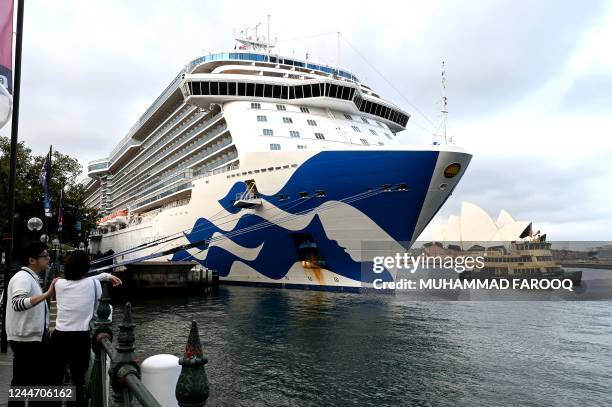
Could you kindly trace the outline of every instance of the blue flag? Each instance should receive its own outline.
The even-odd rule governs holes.
[[[45,216],[50,217],[52,216],[50,201],[50,197],[49,184],[51,169],[51,149],[46,157],[40,172],[39,176],[39,180],[43,188],[44,194],[44,206]]]

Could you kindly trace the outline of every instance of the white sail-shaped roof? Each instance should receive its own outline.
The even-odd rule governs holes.
[[[517,221],[505,210],[501,210],[495,222],[482,208],[472,203],[462,202],[461,216],[451,215],[446,225],[436,225],[433,234],[433,240],[438,242],[459,243],[467,242],[465,246],[469,246],[486,242],[508,242],[522,240],[528,237],[531,233],[531,222],[527,221]]]
[[[496,224],[498,228],[502,228],[507,225],[515,222],[514,218],[505,210],[503,208],[500,212],[496,221]]]

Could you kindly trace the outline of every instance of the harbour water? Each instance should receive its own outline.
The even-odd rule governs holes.
[[[304,406],[308,405],[361,406],[461,405],[586,406],[612,405],[612,310],[609,302],[531,301],[471,301],[467,302],[415,301],[400,294],[360,294],[230,286],[222,286],[218,297],[192,297],[133,301],[137,337],[136,350],[141,359],[160,353],[179,354],[184,346],[191,319],[198,321],[205,354],[209,357],[207,372],[211,387],[208,406]],[[121,305],[116,303],[114,328],[120,323]]]

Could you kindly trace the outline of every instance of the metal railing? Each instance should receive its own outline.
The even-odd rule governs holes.
[[[140,368],[134,352],[135,337],[131,306],[129,302],[125,305],[123,321],[120,323],[117,345],[113,346],[112,322],[109,318],[111,313],[110,300],[108,293],[108,283],[104,283],[92,335],[92,346],[95,356],[89,383],[90,407],[107,407],[134,406],[134,397],[142,407],[162,407],[142,382]],[[196,322],[192,321],[191,328],[183,357],[178,361],[182,367],[175,389],[176,398],[179,406],[205,406],[209,391],[208,382],[204,366],[208,360],[203,355]],[[106,390],[108,382],[112,388],[112,400],[110,400]],[[110,360],[110,368],[107,367],[107,356]]]

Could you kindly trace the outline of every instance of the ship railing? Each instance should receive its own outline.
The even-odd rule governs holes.
[[[134,169],[134,167],[140,164],[151,156],[155,153],[162,153],[171,149],[171,147],[166,147],[165,149],[159,148],[154,151],[148,153],[140,159],[138,163],[133,164],[133,168],[127,169],[126,174]],[[206,130],[210,131],[214,131],[214,129],[208,129],[208,126],[213,122],[219,118],[217,117],[213,117],[204,123],[201,130],[196,130],[194,135]],[[209,139],[212,137],[208,134],[203,140]],[[122,187],[127,181],[127,179],[122,181]],[[164,161],[168,160],[167,157]],[[182,140],[184,140],[185,136]]]
[[[125,176],[141,164],[146,160],[152,155],[156,153],[159,153],[164,146],[160,145],[158,148],[152,149],[140,157],[134,162],[127,167],[124,171]],[[173,137],[177,134],[184,130],[185,127],[190,126],[194,122],[203,117],[195,114],[193,118],[180,128],[176,128],[172,130],[169,134],[162,136],[166,140],[161,143],[167,143]],[[218,119],[221,114],[218,114],[198,125],[197,127],[201,127],[202,129],[206,129],[209,125]],[[188,136],[181,136],[181,140],[183,140]],[[195,130],[194,133],[198,132],[198,130]],[[176,141],[172,144],[175,145]],[[181,118],[178,120],[182,120],[182,116]]]
[[[162,167],[166,167],[182,160],[181,158],[190,153],[188,152],[183,155],[179,154],[175,157],[169,157],[157,164],[152,168],[147,168],[147,173],[145,176],[147,177],[160,171]],[[191,146],[191,150],[201,146],[207,143],[228,129],[224,123],[218,131],[214,131]],[[203,153],[202,152],[186,161],[182,161],[180,166],[174,171],[179,171],[186,168],[192,161],[193,163],[195,157],[201,157]],[[131,191],[133,187],[123,191],[117,190],[117,199]],[[210,155],[210,151],[207,149],[203,151],[208,151]]]
[[[167,389],[149,389],[143,384],[140,364],[135,354],[135,325],[132,318],[132,311],[130,302],[125,304],[123,319],[119,327],[117,344],[113,346],[113,338],[110,299],[108,292],[108,283],[102,283],[102,293],[97,311],[97,317],[92,328],[92,347],[95,357],[89,380],[90,399],[89,407],[133,406],[135,398],[143,407],[162,407],[160,401],[152,394],[151,390],[159,396],[174,393],[179,406],[205,406],[209,392],[208,382],[204,366],[208,361],[202,352],[197,324],[193,320],[183,357],[178,361],[181,368],[180,374],[175,384],[170,380]]]

